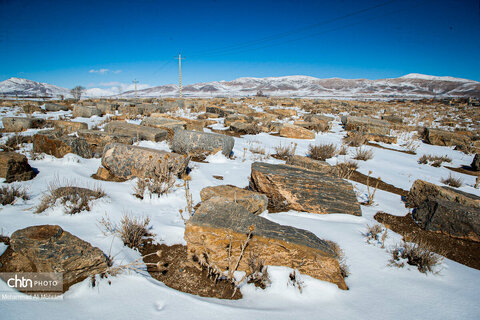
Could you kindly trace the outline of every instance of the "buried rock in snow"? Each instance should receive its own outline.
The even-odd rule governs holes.
[[[276,211],[291,210],[325,214],[330,213],[343,213],[361,216],[361,210],[352,187],[351,183],[339,178],[320,172],[313,171],[289,165],[256,162],[252,164],[250,183],[251,189],[266,194],[269,199],[269,207]]]
[[[308,231],[275,223],[259,216],[253,215],[241,205],[221,198],[215,197],[202,203],[192,218],[187,222],[184,236],[187,243],[187,249],[190,256],[195,261],[225,270],[236,266],[228,264],[230,260],[233,265],[242,256],[237,270],[244,271],[249,271],[248,256],[257,256],[263,260],[265,265],[271,265],[284,266],[297,269],[301,272],[318,279],[334,283],[341,289],[348,289],[342,276],[337,253],[332,243],[320,239]],[[251,237],[244,249],[243,256],[241,254],[241,248],[251,231]]]
[[[10,245],[2,257],[3,264],[0,269],[1,272],[59,272],[63,273],[63,291],[66,291],[72,285],[85,279],[90,276],[105,272],[108,267],[107,259],[104,253],[98,248],[94,247],[89,243],[84,241],[64,230],[59,225],[38,225],[15,231],[10,238]]]

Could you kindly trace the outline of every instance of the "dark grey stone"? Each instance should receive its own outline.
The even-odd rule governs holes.
[[[234,146],[234,141],[233,137],[219,134],[182,130],[175,133],[172,144],[172,151],[183,154],[187,154],[191,152],[201,151],[213,151],[217,149],[221,149],[223,154],[229,157]]]

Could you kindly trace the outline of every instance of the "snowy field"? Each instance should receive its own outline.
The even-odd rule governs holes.
[[[444,260],[438,275],[420,273],[415,267],[396,268],[388,266],[390,255],[387,249],[400,242],[401,236],[390,231],[386,242],[386,249],[367,243],[363,233],[368,225],[376,223],[373,217],[376,212],[383,211],[396,215],[405,215],[408,211],[398,195],[378,189],[372,206],[362,206],[362,217],[340,214],[318,215],[293,211],[271,214],[264,212],[262,216],[275,222],[311,231],[320,238],[337,242],[345,253],[351,275],[346,280],[349,291],[339,290],[336,285],[303,275],[304,289],[302,293],[288,283],[289,268],[269,266],[269,273],[273,284],[264,291],[251,284],[242,284],[243,299],[235,301],[199,297],[174,290],[154,279],[147,272],[127,273],[111,278],[111,285],[104,279],[98,279],[97,286],[92,288],[89,279],[75,285],[65,293],[60,301],[12,301],[0,300],[0,319],[293,319],[478,319],[480,314],[480,271],[465,266],[448,259]],[[184,223],[178,212],[186,207],[185,193],[180,180],[171,193],[160,197],[141,200],[132,195],[136,179],[120,183],[94,180],[90,177],[101,165],[101,159],[87,159],[71,154],[59,159],[47,155],[41,160],[30,160],[31,145],[26,144],[20,151],[29,157],[29,164],[40,172],[33,180],[15,183],[28,189],[31,199],[0,207],[0,229],[7,237],[19,229],[34,225],[57,224],[67,231],[112,255],[116,264],[124,264],[140,258],[138,251],[125,247],[119,238],[104,235],[98,221],[105,216],[118,223],[125,213],[142,217],[150,217],[152,230],[158,243],[173,244],[186,244],[183,237]],[[200,202],[200,191],[203,187],[227,184],[243,187],[248,185],[251,164],[256,161],[283,163],[279,160],[252,153],[249,149],[254,145],[264,147],[267,153],[274,153],[274,146],[297,143],[296,155],[306,155],[309,144],[331,142],[340,146],[344,133],[338,115],[330,132],[317,134],[315,140],[286,139],[264,133],[235,139],[234,158],[229,160],[220,154],[209,156],[206,163],[191,163],[192,172],[190,185],[194,204]],[[447,147],[432,146],[420,143],[416,156],[368,146],[375,152],[372,160],[358,161],[360,173],[370,174],[407,191],[417,178],[441,185],[440,179],[450,175],[463,178],[464,184],[460,190],[480,196],[480,190],[474,189],[475,177],[450,171],[442,166],[437,168],[416,162],[422,154],[447,155],[452,159],[451,167],[471,164],[473,157]],[[108,196],[94,201],[91,211],[70,215],[63,214],[61,206],[54,206],[39,214],[34,214],[34,209],[52,181],[73,182],[80,186],[101,186]],[[143,141],[138,145],[169,151],[168,143]],[[358,201],[366,201],[366,186],[353,182]],[[339,156],[326,160],[332,164],[351,158],[355,148],[350,147],[347,156]],[[76,118],[72,120],[87,122],[91,128],[106,118],[93,117],[89,119]],[[36,116],[54,118],[69,116],[70,111],[35,115]],[[21,109],[0,108],[1,116],[13,115]],[[15,292],[0,280],[0,292]],[[216,129],[223,128],[223,119],[217,119]],[[397,145],[384,145],[393,148],[402,149],[400,140]],[[0,139],[3,144],[11,134],[6,134]],[[28,130],[24,135],[34,134],[37,130]],[[223,181],[215,179],[213,175],[225,177]],[[5,245],[0,245],[0,254],[5,250]],[[194,114],[183,115],[194,119]]]

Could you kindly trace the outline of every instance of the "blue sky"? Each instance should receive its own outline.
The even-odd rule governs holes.
[[[375,79],[400,76],[410,73],[454,76],[480,81],[480,0],[381,1],[342,0],[338,1],[219,1],[121,1],[48,1],[0,0],[0,81],[14,76],[53,84],[69,88],[79,84],[88,87],[114,86],[121,83],[130,84],[136,78],[141,84],[158,85],[178,82],[178,63],[174,58],[180,51],[185,58],[182,63],[182,79],[184,84],[221,80],[231,80],[245,76],[259,77],[293,75],[307,75],[322,78],[334,77]]]

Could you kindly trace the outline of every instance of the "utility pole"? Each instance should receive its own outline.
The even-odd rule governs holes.
[[[138,98],[137,91],[137,80],[136,79],[133,81],[135,85],[135,98]]]
[[[179,60],[179,97],[182,98],[182,93],[181,76],[181,60],[186,58],[182,58],[180,52],[178,58],[176,57],[174,58]]]

